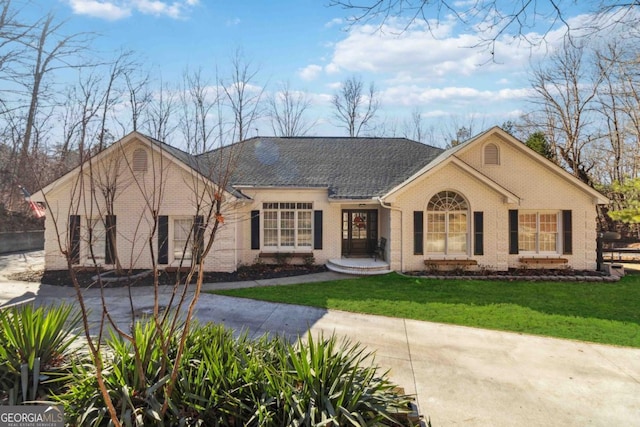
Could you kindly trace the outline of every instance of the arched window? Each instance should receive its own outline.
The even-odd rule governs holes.
[[[139,149],[134,150],[132,158],[132,168],[134,172],[147,172],[147,151],[141,148],[137,148]]]
[[[484,148],[484,164],[489,165],[500,165],[499,150],[497,145],[493,143],[488,143]]]
[[[440,254],[467,254],[468,242],[468,205],[466,201],[460,194],[450,191],[442,191],[433,196],[428,203],[427,210],[426,252]]]

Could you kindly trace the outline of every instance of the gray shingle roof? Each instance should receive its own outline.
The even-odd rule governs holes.
[[[422,168],[445,150],[403,138],[351,138],[329,137],[255,137],[196,157],[200,169],[221,156],[227,158],[232,151],[239,153],[237,166],[230,181],[231,186],[286,187],[327,187],[331,199],[365,199],[381,196]]]
[[[194,167],[194,157],[188,153],[168,144],[164,142],[147,135],[142,135],[146,138],[159,147],[160,149],[169,153],[187,165]]]

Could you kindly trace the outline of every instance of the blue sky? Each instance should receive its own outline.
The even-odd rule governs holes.
[[[67,19],[67,31],[88,31],[100,34],[93,43],[94,50],[108,53],[120,49],[130,49],[138,52],[140,59],[151,71],[152,78],[178,82],[185,68],[210,70],[213,77],[216,68],[225,70],[235,49],[242,49],[246,58],[260,69],[254,84],[265,87],[267,93],[276,89],[279,82],[289,81],[293,89],[306,91],[314,102],[309,118],[319,120],[311,135],[344,135],[344,131],[332,123],[329,101],[341,81],[353,75],[360,76],[365,83],[374,82],[379,92],[381,104],[377,119],[386,123],[386,133],[398,133],[414,108],[420,110],[427,126],[433,126],[439,134],[472,122],[475,132],[516,117],[527,108],[526,99],[529,93],[528,72],[531,62],[540,61],[565,31],[561,28],[550,33],[547,45],[539,49],[509,41],[509,34],[500,39],[495,50],[495,61],[491,62],[487,50],[469,48],[478,42],[477,36],[450,17],[441,15],[434,35],[419,23],[402,32],[406,23],[400,19],[392,19],[379,31],[372,23],[348,27],[345,20],[350,12],[334,7],[327,7],[324,0],[244,1],[173,0],[40,0],[30,5],[36,15],[52,8],[60,19]],[[262,122],[257,132],[264,135],[271,134],[269,126]],[[535,36],[536,28],[531,28],[531,35]],[[576,17],[579,10],[569,12]]]

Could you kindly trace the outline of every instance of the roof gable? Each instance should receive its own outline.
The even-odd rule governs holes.
[[[134,131],[124,137],[100,152],[94,155],[82,165],[77,166],[59,178],[48,184],[33,195],[35,200],[43,199],[43,195],[62,187],[75,177],[82,169],[87,167],[85,163],[89,162],[95,164],[103,161],[111,156],[119,156],[131,144],[142,144],[168,158],[181,168],[192,173],[200,173],[191,155],[177,148],[160,141],[153,138]]]
[[[571,183],[575,187],[588,194],[593,198],[595,203],[604,204],[608,203],[608,199],[601,194],[596,190],[584,183],[557,165],[545,158],[499,127],[495,126],[481,133],[458,145],[444,151],[437,157],[402,183],[390,190],[383,198],[387,197],[403,188],[416,179],[430,173],[433,173],[446,164],[453,163],[463,166],[465,163],[460,161],[459,156],[463,154],[466,150],[474,149],[476,146],[484,144],[490,137],[495,136],[499,137],[500,139],[542,166],[552,173]],[[496,183],[492,187],[505,196],[510,201],[515,202],[517,197],[508,190]],[[477,176],[482,175],[485,179],[482,180],[491,183],[491,179],[469,166],[468,171]]]

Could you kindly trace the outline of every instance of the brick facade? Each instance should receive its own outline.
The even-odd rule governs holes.
[[[559,168],[531,151],[496,127],[426,166],[424,170],[407,179],[404,184],[379,197],[357,200],[331,200],[327,188],[237,186],[240,195],[224,193],[223,223],[219,227],[211,251],[205,259],[205,268],[210,271],[235,271],[239,265],[255,263],[265,250],[261,234],[258,248],[252,248],[253,228],[252,213],[259,212],[259,231],[263,230],[262,203],[307,203],[322,217],[321,248],[303,248],[302,252],[311,252],[317,264],[342,256],[342,212],[346,209],[372,209],[378,212],[377,236],[387,238],[386,259],[393,270],[405,271],[425,269],[425,260],[452,258],[475,260],[478,268],[501,270],[521,266],[521,254],[509,254],[509,210],[528,211],[571,212],[572,251],[560,254],[568,267],[576,269],[594,269],[596,265],[596,203],[607,203],[606,199]],[[107,212],[102,194],[106,183],[116,178],[114,212],[116,223],[118,256],[122,266],[142,269],[151,267],[150,235],[154,257],[158,256],[158,233],[152,211],[167,219],[167,262],[160,267],[175,267],[180,263],[173,255],[174,220],[206,214],[214,193],[210,182],[190,168],[183,160],[151,143],[139,134],[133,133],[71,173],[51,184],[33,196],[34,200],[46,201],[48,205],[45,238],[45,261],[47,269],[64,269],[68,267],[59,247],[69,248],[69,216],[80,216],[80,265],[93,264],[88,255],[88,218],[104,218]],[[461,255],[414,254],[414,212],[424,212],[431,197],[444,190],[460,194],[468,205],[467,227],[468,253]],[[474,256],[473,245],[474,231],[473,214],[481,211],[483,220],[483,254]],[[143,150],[147,158],[146,171],[132,171],[135,150]]]

